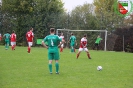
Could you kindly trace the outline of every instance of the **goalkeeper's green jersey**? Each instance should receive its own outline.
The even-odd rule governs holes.
[[[11,34],[8,33],[4,34],[5,41],[10,41],[10,35]]]
[[[102,39],[103,38],[97,38],[95,42],[95,43],[99,44]]]
[[[75,36],[71,36],[70,38],[70,42],[71,44],[75,44],[76,38]]]
[[[50,35],[49,35],[44,38],[44,42],[47,42],[48,44],[48,52],[50,53],[54,53],[58,51],[58,44],[59,44],[61,40],[57,35],[52,34]]]

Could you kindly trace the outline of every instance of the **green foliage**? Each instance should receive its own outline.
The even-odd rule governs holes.
[[[0,54],[1,52],[0,61],[0,88],[89,88],[113,88],[111,87],[120,88],[132,88],[133,86],[132,81],[133,83],[133,73],[132,75],[133,69],[133,64],[132,66],[133,58],[132,60],[133,54],[129,53],[119,52],[115,52],[93,51],[89,50],[92,58],[91,60],[87,59],[87,56],[85,52],[82,52],[78,59],[76,59],[76,54],[74,53],[68,53],[71,51],[68,49],[64,49],[64,53],[60,53],[60,62],[59,60],[60,68],[60,73],[59,75],[55,74],[55,65],[53,61],[53,75],[49,74],[48,65],[47,53],[47,49],[43,48],[34,48],[33,46],[30,54],[26,53],[27,47],[16,47],[15,51],[8,50],[4,50],[4,46],[0,46]],[[101,71],[97,71],[96,69],[100,64],[103,68],[104,69]]]
[[[117,15],[114,9],[117,5],[118,4],[114,5],[116,1],[117,0],[94,0],[95,12],[97,19],[100,21],[101,29],[107,29],[109,31],[114,30],[116,28],[122,26],[120,24],[124,25],[123,24],[123,20],[124,21],[123,17],[118,16],[118,13]]]
[[[59,14],[63,13],[64,9],[63,8],[63,4],[61,0],[3,0],[2,5],[1,13],[2,17],[2,19],[1,23],[2,23],[0,31],[2,31],[2,35],[3,34],[7,31],[10,31],[15,30],[17,35],[17,44],[22,43],[25,41],[25,34],[30,27],[33,27],[35,29],[34,32],[36,34],[35,37],[42,38],[49,33],[49,31],[48,33],[50,27],[57,27],[56,22],[59,20],[55,18],[60,15]]]
[[[94,13],[94,6],[91,4],[86,3],[82,6],[78,6],[74,9],[72,11],[70,14],[69,21],[69,25],[70,23],[69,28],[72,29],[76,29],[83,30],[81,29],[86,30],[97,30],[98,29],[98,25],[97,20],[96,21],[94,15],[93,17]]]

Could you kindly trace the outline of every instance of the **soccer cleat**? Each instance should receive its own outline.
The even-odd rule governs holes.
[[[49,73],[52,74],[52,72]]]
[[[56,74],[61,74],[58,72],[56,72]]]
[[[88,58],[91,59],[91,57]]]

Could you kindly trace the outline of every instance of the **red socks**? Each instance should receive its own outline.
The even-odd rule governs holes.
[[[60,48],[60,52],[63,52],[63,48]]]
[[[77,60],[80,54],[78,52],[77,56]]]
[[[90,54],[87,54],[88,58],[91,59]]]
[[[29,46],[28,48],[28,53],[30,53],[30,49],[31,50]]]

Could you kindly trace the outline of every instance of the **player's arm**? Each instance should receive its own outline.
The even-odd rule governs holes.
[[[28,42],[28,34],[26,32],[26,39]]]
[[[84,46],[85,49],[87,46],[87,42]]]
[[[69,38],[68,43],[72,43],[69,41],[71,40],[71,36],[70,39]]]
[[[85,47],[83,43],[83,41],[81,41],[81,45],[82,45],[84,49]]]
[[[15,36],[15,41],[17,37],[16,38],[16,33]]]
[[[64,43],[64,39],[62,39],[58,37],[57,36],[57,40],[60,42],[58,46],[59,47]]]
[[[59,43],[58,47],[59,47],[66,41],[63,40]]]
[[[45,41],[42,41],[42,45],[46,48],[48,49],[48,46],[43,42]]]
[[[5,38],[5,34],[4,33],[3,38]]]
[[[44,43],[47,42],[47,38],[46,36],[42,42],[42,45],[46,48],[48,49],[48,46]]]
[[[77,45],[77,41],[75,39],[76,47]]]

